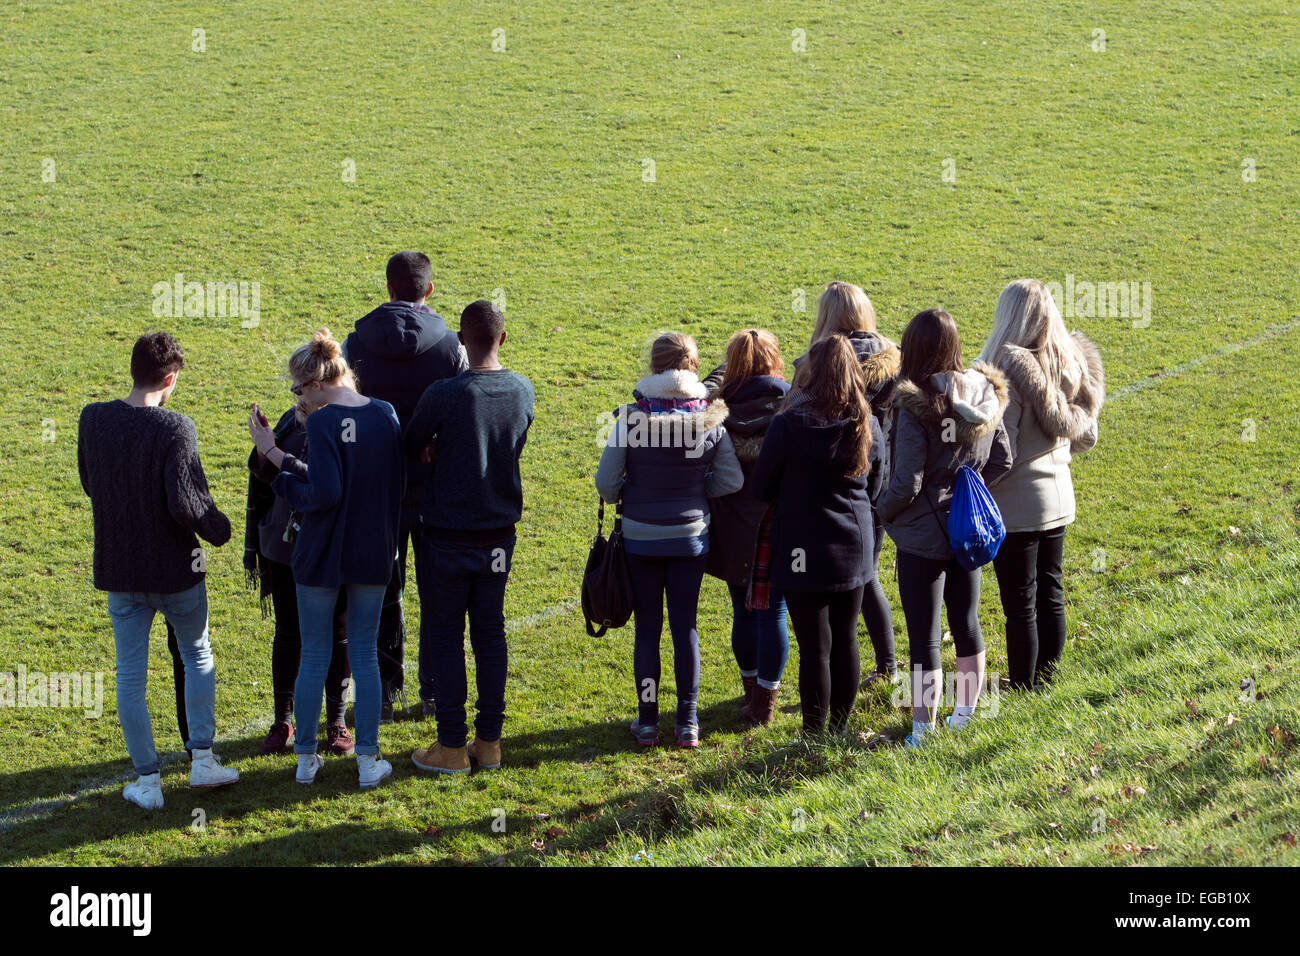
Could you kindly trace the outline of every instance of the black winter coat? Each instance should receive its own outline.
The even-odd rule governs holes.
[[[883,480],[881,465],[884,441],[877,419],[871,415],[872,444],[867,475],[846,478],[845,474],[851,421],[827,421],[803,404],[777,415],[769,427],[751,477],[753,491],[760,500],[776,503],[772,532],[772,582],[780,590],[799,592],[839,592],[861,587],[874,579],[874,531],[871,504]]]

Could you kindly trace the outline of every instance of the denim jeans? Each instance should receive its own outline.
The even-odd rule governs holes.
[[[346,628],[354,687],[355,754],[377,756],[381,692],[377,650],[379,620],[386,588],[382,585],[346,584],[343,589],[315,587],[297,583],[298,613],[301,632],[301,654],[298,674],[294,689],[296,735],[294,749],[297,755],[317,752],[317,732],[327,674],[333,657],[335,610],[341,589],[346,592],[347,606]]]
[[[474,653],[477,691],[475,729],[477,737],[486,742],[499,741],[503,728],[508,655],[505,631],[504,600],[516,537],[495,546],[478,546],[436,539],[426,533],[421,542],[424,564],[417,581],[421,598],[421,658],[429,662],[433,684],[438,741],[445,747],[464,747],[467,739],[467,678],[464,648],[465,619],[468,614],[471,647]]]
[[[107,603],[113,627],[116,657],[116,683],[117,709],[126,745],[137,775],[158,773],[159,765],[146,699],[149,634],[156,613],[161,612],[173,626],[185,670],[185,705],[189,735],[186,745],[189,750],[211,748],[215,732],[215,682],[213,661],[208,636],[208,607],[205,582],[201,581],[189,589],[169,594],[146,592],[108,592]]]
[[[633,583],[634,611],[634,676],[638,697],[638,719],[641,724],[657,724],[659,718],[660,646],[666,600],[674,653],[674,673],[677,695],[676,725],[697,725],[697,700],[700,677],[700,661],[697,626],[698,599],[708,555],[696,557],[654,557],[628,553],[627,559]]]
[[[771,589],[768,609],[748,611],[745,606],[747,586],[728,584],[733,607],[732,642],[733,653],[743,676],[757,676],[759,683],[769,690],[779,685],[788,656],[789,644],[786,603],[779,589]]]

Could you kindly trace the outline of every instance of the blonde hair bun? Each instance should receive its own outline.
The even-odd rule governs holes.
[[[320,357],[323,362],[331,362],[340,357],[342,352],[340,343],[334,338],[328,328],[322,327],[314,335],[310,344],[313,351]]]

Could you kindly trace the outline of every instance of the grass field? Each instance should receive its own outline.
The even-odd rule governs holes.
[[[756,2],[590,5],[570,3],[6,3],[0,15],[0,345],[9,362],[0,383],[0,671],[105,673],[105,716],[44,707],[0,711],[0,864],[738,863],[1300,864],[1300,648],[1296,625],[1300,586],[1294,364],[1300,364],[1300,5],[1258,2],[864,2],[851,6]],[[701,608],[703,744],[698,752],[632,752],[631,629],[589,640],[572,602],[594,523],[597,416],[628,397],[648,335],[665,327],[692,332],[711,361],[736,327],[773,329],[792,358],[806,343],[821,285],[834,277],[864,285],[892,337],[915,311],[940,304],[957,317],[970,362],[988,330],[998,290],[1015,277],[1151,283],[1151,324],[1112,315],[1066,318],[1101,346],[1111,393],[1095,450],[1074,464],[1081,515],[1066,539],[1071,636],[1061,677],[1048,695],[1000,698],[997,715],[912,757],[898,747],[908,717],[880,692],[863,696],[848,739],[820,746],[799,741],[793,652],[779,721],[759,733],[741,730],[725,589],[708,579]],[[256,755],[270,718],[269,628],[242,582],[239,538],[210,557],[211,630],[218,671],[218,751],[243,777],[227,792],[191,793],[174,721],[169,661],[157,622],[150,697],[167,807],[147,816],[120,798],[131,770],[112,707],[112,640],[103,596],[90,586],[91,510],[76,478],[76,421],[82,404],[124,394],[130,345],[142,330],[163,326],[181,339],[188,361],[171,406],[195,419],[215,500],[242,529],[248,405],[287,406],[283,359],[320,324],[341,333],[382,298],[386,256],[417,247],[435,259],[433,307],[453,320],[470,299],[504,294],[510,338],[503,360],[535,382],[538,412],[523,463],[526,505],[507,604],[512,636],[504,770],[444,781],[418,777],[407,755],[433,737],[432,722],[399,721],[380,732],[396,776],[376,793],[358,793],[352,763],[332,760],[320,786],[295,787],[291,759]],[[260,323],[250,329],[233,317],[155,317],[153,286],[187,280],[260,283]],[[986,573],[983,603],[990,671],[1006,671],[995,580]],[[884,564],[901,650],[907,646],[887,547]]]

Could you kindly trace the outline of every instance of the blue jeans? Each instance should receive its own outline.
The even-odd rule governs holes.
[[[301,636],[301,656],[294,694],[296,732],[294,748],[295,754],[311,754],[317,752],[317,733],[326,679],[333,654],[335,610],[340,590],[346,590],[346,628],[355,693],[354,714],[356,755],[377,755],[381,692],[377,650],[377,638],[386,585],[346,584],[343,589],[315,587],[297,583],[298,613]]]
[[[149,633],[156,613],[161,612],[174,629],[185,672],[185,706],[189,736],[186,749],[210,749],[215,735],[215,681],[213,661],[208,636],[208,608],[205,582],[201,581],[187,590],[169,594],[146,592],[108,592],[107,599],[115,640],[117,709],[127,748],[138,775],[158,773],[159,765],[146,700]]]
[[[504,719],[508,655],[505,631],[504,600],[516,537],[496,546],[476,546],[435,539],[426,532],[420,544],[425,561],[417,578],[421,599],[421,660],[430,663],[438,740],[444,747],[465,747],[467,738],[467,679],[464,648],[465,619],[468,614],[470,640],[475,659],[477,699],[475,725],[476,736],[487,743],[500,740]]]
[[[697,618],[698,599],[708,555],[696,557],[654,557],[628,553],[627,558],[633,584],[634,610],[634,675],[638,697],[638,721],[642,724],[657,724],[659,718],[660,646],[666,600],[674,653],[674,672],[677,695],[676,723],[680,726],[697,725],[697,699],[700,676]]]
[[[786,603],[779,589],[771,588],[768,610],[747,611],[745,606],[747,586],[728,584],[733,607],[732,648],[742,676],[757,676],[759,684],[770,690],[779,685],[788,656],[789,644]]]

